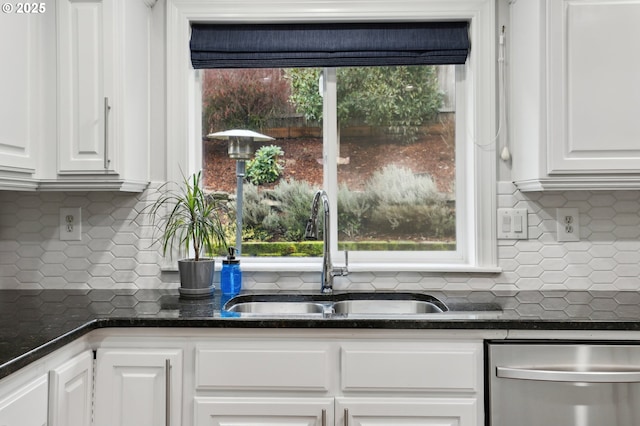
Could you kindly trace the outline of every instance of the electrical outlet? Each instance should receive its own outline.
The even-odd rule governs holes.
[[[577,208],[557,208],[557,241],[560,242],[579,241],[579,212]]]
[[[78,208],[60,208],[60,241],[81,241],[81,208],[77,207]]]

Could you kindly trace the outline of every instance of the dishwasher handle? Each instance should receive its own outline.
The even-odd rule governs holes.
[[[623,370],[579,371],[564,370],[542,369],[536,369],[509,367],[502,367],[498,366],[496,369],[496,376],[500,378],[538,381],[561,382],[576,382],[599,383],[625,383],[640,382],[640,370]]]

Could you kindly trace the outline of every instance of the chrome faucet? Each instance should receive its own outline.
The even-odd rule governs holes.
[[[324,214],[323,229],[323,259],[321,277],[321,293],[331,293],[333,290],[333,278],[336,276],[346,276],[348,273],[348,255],[345,251],[345,267],[334,267],[331,260],[330,247],[330,216],[329,201],[327,193],[323,190],[320,190],[315,193],[312,204],[310,217],[307,222],[305,229],[305,239],[318,239],[318,232],[317,219],[320,202],[322,200]]]

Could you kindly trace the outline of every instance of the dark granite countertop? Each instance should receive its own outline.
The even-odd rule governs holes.
[[[0,379],[94,329],[109,327],[198,327],[273,328],[337,328],[511,330],[640,330],[640,292],[625,291],[615,292],[549,291],[494,292],[486,291],[458,292],[426,291],[443,301],[452,309],[465,310],[489,309],[497,305],[503,310],[500,314],[486,317],[455,319],[350,318],[227,318],[220,315],[220,300],[217,292],[211,299],[187,300],[179,298],[178,290],[0,290]]]

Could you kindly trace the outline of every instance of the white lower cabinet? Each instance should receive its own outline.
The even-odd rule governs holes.
[[[381,338],[359,339],[348,333],[336,332],[322,338],[298,336],[285,339],[277,338],[216,339],[200,341],[195,347],[195,358],[193,388],[193,426],[264,426],[269,425],[348,426],[399,425],[476,426],[484,425],[482,343],[450,340],[424,341],[394,338],[392,333],[384,333]]]
[[[58,367],[49,371],[49,426],[89,426],[91,422],[93,389],[93,351],[85,351]]]
[[[194,426],[266,426],[281,425],[304,426],[326,426],[334,417],[334,398],[295,398],[291,397],[269,398],[205,398],[195,397],[195,411]]]
[[[0,380],[0,426],[91,426],[92,384],[93,353],[82,338],[38,360],[10,375]]]
[[[45,374],[18,388],[11,391],[0,399],[0,426],[46,426],[48,421],[47,402],[48,386],[47,375]]]
[[[387,342],[357,341],[342,343],[340,349],[340,397],[336,397],[336,414],[335,425],[356,426],[387,425],[481,426],[484,422],[482,385],[483,381],[482,347],[480,342],[441,341],[416,342],[405,340],[392,340]]]
[[[94,426],[138,426],[181,425],[182,401],[182,349],[176,348],[161,349],[131,348],[106,348],[97,350],[96,373]]]
[[[195,329],[169,330],[131,329],[111,330],[96,330],[84,340],[72,344],[0,381],[0,426],[375,426],[480,426],[484,424],[482,339],[436,338],[429,333],[401,331],[298,330],[266,329],[255,330]]]

